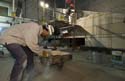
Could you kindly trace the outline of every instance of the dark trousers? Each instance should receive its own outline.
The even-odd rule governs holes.
[[[24,71],[25,70],[29,71],[28,70],[30,71],[30,69],[32,69],[34,65],[33,58],[33,53],[28,47],[24,47],[18,44],[6,44],[5,46],[11,54],[15,59],[15,62],[13,68],[11,72],[10,79],[10,81],[21,81]]]

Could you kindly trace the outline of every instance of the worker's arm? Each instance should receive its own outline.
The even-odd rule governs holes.
[[[26,33],[25,31],[25,37],[24,35],[25,41],[27,45],[32,51],[41,56],[42,56],[43,52],[43,50],[38,44],[38,40],[39,28],[37,24],[33,26],[32,24],[33,27],[29,27],[29,31],[28,29]]]

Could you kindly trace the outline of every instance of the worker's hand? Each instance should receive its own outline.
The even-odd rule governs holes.
[[[43,57],[47,57],[51,56],[51,50],[49,49],[44,49],[42,55]]]

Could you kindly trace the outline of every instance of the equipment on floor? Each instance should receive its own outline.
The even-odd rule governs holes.
[[[52,51],[50,56],[47,55],[47,52],[43,52],[45,56],[42,57],[40,57],[41,64],[47,64],[48,63],[50,64],[50,66],[57,66],[58,69],[62,69],[64,65],[64,63],[72,59],[72,55],[69,53],[68,52],[63,52],[58,50],[54,50]],[[47,55],[47,56],[46,55]]]

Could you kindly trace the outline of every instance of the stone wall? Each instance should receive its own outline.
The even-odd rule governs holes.
[[[89,34],[85,36],[86,38],[86,45],[93,46],[106,47],[121,48],[125,48],[125,42],[124,44],[125,38],[125,23],[123,23],[124,18],[124,14],[109,13],[93,12],[83,12],[86,13],[91,13],[88,16],[84,17],[81,18],[77,20],[77,24],[82,26]]]

